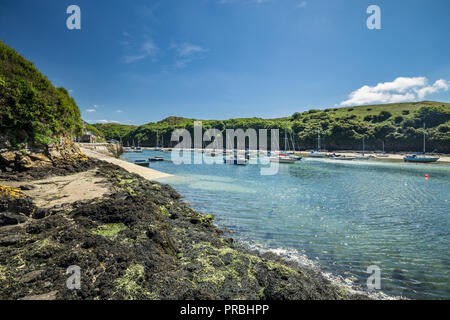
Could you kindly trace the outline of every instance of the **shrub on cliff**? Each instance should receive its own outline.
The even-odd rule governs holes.
[[[81,121],[80,112],[73,98],[71,98],[65,88],[55,88],[48,79],[35,68],[32,63],[28,61],[14,50],[0,41],[0,131],[9,141],[12,147],[25,143],[41,146],[54,142],[61,136],[69,136],[77,134],[81,128]]]

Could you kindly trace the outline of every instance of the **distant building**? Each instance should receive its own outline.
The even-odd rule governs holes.
[[[92,132],[87,130],[84,128],[83,127],[83,132],[81,136],[78,140],[82,143],[96,143],[97,138]]]

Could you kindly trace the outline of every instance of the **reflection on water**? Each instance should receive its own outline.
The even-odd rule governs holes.
[[[450,215],[450,166],[439,164],[408,164],[399,162],[363,161],[337,161],[321,159],[304,159],[296,164],[280,164],[279,174],[271,176],[262,176],[258,165],[237,166],[221,164],[205,165],[175,165],[169,161],[152,163],[151,168],[176,175],[159,181],[173,185],[193,207],[203,212],[217,215],[217,223],[233,231],[235,237],[243,241],[255,241],[271,248],[292,248],[319,262],[324,269],[348,277],[354,277],[364,286],[368,275],[366,271],[368,266],[377,265],[381,268],[382,290],[387,293],[415,298],[450,298],[449,251]],[[142,154],[125,154],[124,158],[130,160],[154,156],[156,152],[146,151]],[[170,154],[158,153],[170,160]],[[425,173],[429,175],[429,179],[424,178]]]

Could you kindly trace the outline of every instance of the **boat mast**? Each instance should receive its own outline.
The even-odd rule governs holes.
[[[284,152],[286,152],[287,148],[287,119],[285,122],[285,128],[284,132],[285,130],[284,135],[285,135],[284,142]]]
[[[365,153],[365,137],[363,134],[363,152],[362,154],[364,157]]]
[[[424,131],[423,140],[423,152],[425,155],[426,149],[426,126],[424,122],[423,127]]]
[[[318,151],[320,151],[320,127],[318,127]]]
[[[296,150],[295,137],[294,132],[292,129],[291,133],[291,137],[293,149],[295,152]]]

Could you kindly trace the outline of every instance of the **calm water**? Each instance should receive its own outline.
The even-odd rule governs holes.
[[[206,165],[176,165],[169,161],[150,164],[152,168],[176,175],[159,181],[173,185],[194,208],[205,213],[215,214],[218,225],[232,230],[234,237],[244,241],[253,241],[270,248],[286,248],[293,249],[320,263],[323,269],[348,278],[354,278],[356,283],[365,285],[368,275],[366,271],[369,265],[378,265],[381,270],[381,290],[389,294],[402,295],[412,298],[450,298],[450,258],[449,254],[450,226],[450,165],[436,164],[408,164],[397,162],[363,161],[357,162],[337,161],[322,159],[304,159],[296,164],[280,164],[279,174],[271,176],[262,176],[258,165],[239,166],[222,164]],[[144,159],[156,155],[163,155],[170,161],[170,154],[150,151],[139,154],[126,154],[122,157],[127,160]],[[425,173],[431,176],[428,180],[424,178]]]

